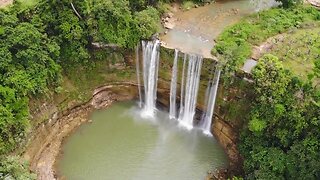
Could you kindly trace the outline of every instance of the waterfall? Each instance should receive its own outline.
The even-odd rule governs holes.
[[[169,115],[170,119],[175,119],[177,117],[176,114],[176,99],[177,87],[177,83],[178,63],[177,65],[179,51],[176,49],[175,48],[175,53],[173,65],[172,72],[170,94],[170,110]]]
[[[189,55],[189,58],[187,70],[187,75],[185,88],[183,100],[183,106],[181,114],[179,115],[179,119],[178,119],[180,124],[188,129],[192,129],[193,127],[193,120],[195,113],[196,109],[196,105],[198,90],[199,88],[200,76],[202,61],[202,57],[195,55]]]
[[[158,75],[159,59],[159,44],[160,46],[159,40],[157,40],[153,42],[151,41],[146,42],[144,41],[142,42],[143,60],[143,72],[144,92],[145,100],[142,114],[146,116],[153,117],[156,107],[156,99]]]
[[[141,89],[140,74],[140,68],[139,53],[139,43],[136,48],[136,67],[137,81],[138,85],[139,99],[139,106],[141,109],[142,105],[142,98]]]
[[[185,68],[186,64],[187,54],[184,54],[183,67],[182,74],[181,83],[181,87],[180,102],[180,106],[179,117],[182,117],[183,110],[184,108],[183,109],[184,102],[183,104],[184,100],[183,102],[184,98],[184,91],[185,75]]]
[[[221,71],[222,70],[218,67],[216,67],[216,68],[213,79],[210,79],[209,82],[207,90],[205,100],[206,98],[206,110],[204,115],[202,119],[201,126],[200,126],[204,133],[208,135],[212,135],[211,132],[212,116],[213,118],[214,109],[217,93],[220,77]]]

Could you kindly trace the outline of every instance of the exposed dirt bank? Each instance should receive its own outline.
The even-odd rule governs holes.
[[[275,46],[279,43],[283,42],[284,38],[285,38],[285,34],[279,34],[277,35],[269,38],[264,42],[260,45],[258,46],[254,46],[252,52],[251,58],[255,60],[257,60],[263,56],[263,55],[269,51]]]
[[[6,5],[12,4],[13,0],[0,0],[0,8],[3,7],[8,6]]]
[[[307,2],[316,7],[320,8],[320,0],[307,0]]]
[[[59,154],[62,143],[65,138],[82,124],[88,122],[88,116],[91,111],[95,109],[106,108],[114,102],[128,100],[135,98],[137,95],[136,85],[129,83],[109,85],[98,88],[94,91],[92,99],[88,102],[71,108],[62,112],[55,111],[51,113],[50,119],[35,129],[30,137],[29,142],[23,155],[26,160],[30,161],[31,170],[35,172],[40,180],[50,180],[59,179],[56,174],[54,166],[55,164],[56,158]]]

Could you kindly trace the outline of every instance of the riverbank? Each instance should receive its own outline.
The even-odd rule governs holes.
[[[227,27],[238,22],[241,18],[249,15],[257,11],[269,8],[277,4],[274,0],[266,3],[261,3],[257,4],[253,3],[249,0],[243,1],[219,1],[202,6],[192,8],[187,11],[184,11],[179,8],[177,4],[173,4],[170,13],[166,13],[162,20],[165,30],[163,34],[160,35],[160,39],[164,47],[174,49],[178,49],[183,52],[199,54],[206,58],[214,58],[211,54],[211,50],[215,44],[215,40],[222,31]]]

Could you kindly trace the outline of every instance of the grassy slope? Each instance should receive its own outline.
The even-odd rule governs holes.
[[[314,59],[319,53],[319,30],[319,23],[320,11],[310,6],[307,5],[287,10],[276,8],[257,13],[244,18],[238,23],[230,27],[226,28],[216,41],[217,43],[212,53],[217,56],[222,60],[228,61],[227,70],[237,70],[242,67],[244,61],[251,56],[252,46],[258,46],[264,42],[269,38],[279,34],[291,32],[286,40],[277,46],[273,51],[274,55],[279,56],[284,62],[286,66],[301,74],[305,77],[305,72],[309,72],[312,67],[312,63]],[[252,94],[251,93],[252,87],[247,82],[236,80],[227,86],[222,87],[221,93],[218,98],[216,107],[219,114],[225,114],[224,119],[230,122],[236,127],[241,127],[245,122],[247,114],[250,110]],[[306,47],[309,41],[312,41],[312,46]],[[230,76],[226,73],[226,77]],[[234,79],[230,77],[226,79]],[[310,48],[310,53],[308,52]]]
[[[40,1],[38,0],[19,0],[17,1],[21,3],[23,7],[31,7],[35,5]]]
[[[268,52],[278,57],[282,60],[285,66],[290,69],[299,76],[305,79],[310,72],[311,72],[313,67],[316,60],[320,60],[320,26],[311,28],[298,30],[285,35],[284,40],[276,44]]]
[[[250,57],[252,51],[252,47],[259,45],[264,42],[269,38],[275,36],[275,35],[302,28],[307,24],[314,23],[318,22],[320,18],[320,11],[315,8],[308,5],[304,5],[291,9],[283,9],[277,8],[264,11],[254,14],[245,18],[240,22],[228,28],[220,35],[216,41],[216,45],[212,51],[213,54],[219,57],[219,58],[228,62],[227,64],[231,69],[235,70],[242,67],[245,60]]]
[[[17,0],[20,4],[21,2],[22,9],[24,9],[28,7],[31,7],[35,5],[40,1],[38,0]],[[12,5],[13,0],[8,0],[3,2],[5,3],[3,5],[0,1],[0,8],[5,8],[10,7],[11,3]]]

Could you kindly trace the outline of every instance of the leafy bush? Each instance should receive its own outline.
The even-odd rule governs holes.
[[[168,4],[163,2],[159,2],[157,6],[157,10],[158,10],[160,14],[164,14],[165,13],[170,12],[171,6]]]
[[[188,10],[194,7],[195,6],[194,2],[190,1],[184,1],[182,4],[182,9],[184,10]]]
[[[90,30],[90,34],[95,41],[100,41],[108,43],[113,43],[118,45],[122,47],[134,47],[136,44],[139,38],[134,32],[134,22],[127,1],[122,0],[118,1],[104,0],[100,0],[93,2],[90,8],[90,13],[86,14],[88,17],[88,26]]]
[[[21,162],[21,160],[16,156],[9,156],[7,157],[0,157],[0,179],[6,179],[11,180],[9,179],[26,180],[34,180],[36,179],[36,175],[29,172],[28,165],[26,162]]]
[[[282,6],[287,8],[290,7],[304,3],[303,2],[303,0],[275,0],[282,3]]]
[[[142,38],[146,39],[150,37],[156,32],[159,30],[158,23],[160,21],[158,11],[155,9],[151,7],[148,7],[148,8],[142,11],[135,13],[134,18],[135,16],[136,23],[137,25],[138,35],[141,39]]]
[[[28,125],[28,109],[27,98],[20,97],[16,95],[15,90],[7,87],[0,86],[0,154],[8,152],[14,149],[17,143],[22,141],[24,137],[25,130]]]
[[[141,1],[131,1],[121,0],[117,1],[107,0],[99,0],[93,2],[85,7],[83,3],[79,3],[80,8],[84,14],[85,22],[88,29],[88,33],[90,37],[88,39],[109,44],[115,44],[121,47],[130,48],[134,48],[138,42],[142,38],[148,38],[158,30],[158,25],[159,15],[157,11],[153,8],[145,6],[148,3]],[[129,6],[133,4],[140,4],[138,7],[132,9],[137,9],[140,11],[133,12]]]

